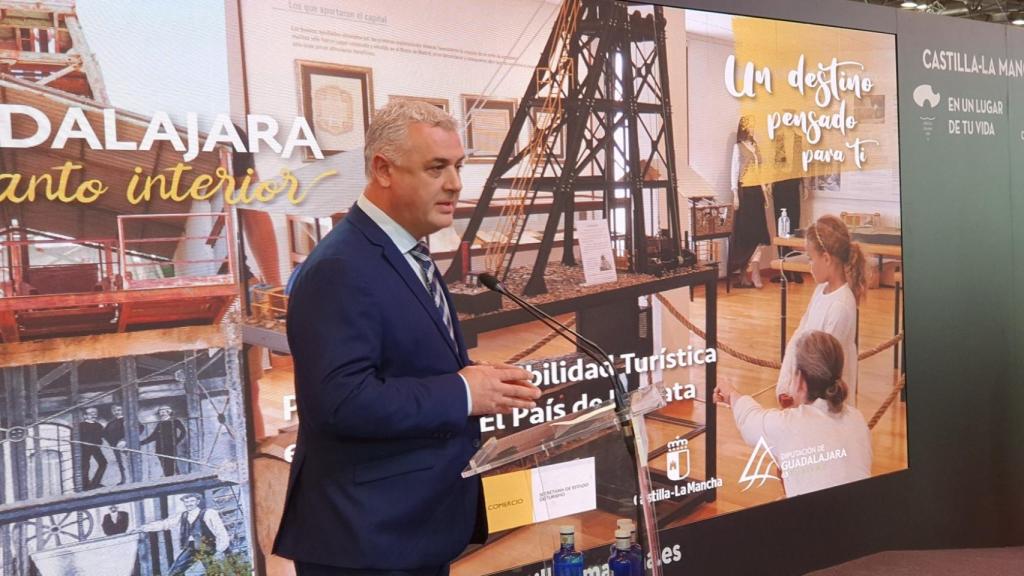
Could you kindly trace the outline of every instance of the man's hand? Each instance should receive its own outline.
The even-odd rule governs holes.
[[[459,373],[468,383],[472,400],[471,415],[484,415],[502,413],[509,413],[515,408],[529,409],[535,407],[534,400],[541,396],[540,389],[530,384],[532,373],[517,367],[505,364],[492,365],[478,364],[465,367]]]

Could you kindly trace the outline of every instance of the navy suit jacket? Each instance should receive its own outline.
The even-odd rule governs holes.
[[[344,220],[325,237],[303,263],[291,294],[287,320],[288,341],[294,360],[296,395],[300,424],[285,507],[273,553],[304,562],[357,569],[404,570],[444,565],[457,556],[474,537],[483,534],[479,478],[462,479],[460,473],[479,445],[479,420],[468,415],[465,385],[457,372],[469,362],[450,296],[445,288],[457,342],[452,340],[424,285],[388,236],[356,205]]]

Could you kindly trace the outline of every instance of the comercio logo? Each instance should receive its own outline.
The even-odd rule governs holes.
[[[501,502],[490,504],[487,507],[488,510],[498,510],[515,506],[522,505],[525,503],[525,499],[519,498],[517,499],[509,500]]]

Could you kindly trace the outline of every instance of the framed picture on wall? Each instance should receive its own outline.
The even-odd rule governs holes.
[[[305,260],[322,238],[323,233],[318,218],[287,214],[288,240],[290,263],[293,268]]]
[[[300,111],[312,129],[317,141],[325,155],[350,150],[360,149],[364,146],[365,134],[371,120],[374,108],[373,100],[372,69],[367,68],[301,60],[296,60],[299,87]],[[306,160],[313,160],[313,155],[307,149]]]
[[[512,99],[486,98],[477,95],[462,95],[463,108],[466,126],[466,146],[473,151],[466,162],[475,163],[494,163],[512,124],[516,108],[516,101]]]
[[[552,113],[541,108],[535,107],[531,109],[531,115],[532,127],[534,131],[547,130],[555,116]],[[554,138],[550,145],[551,155],[559,159],[564,159],[566,135],[566,130],[564,125],[557,135],[551,134]]]
[[[421,97],[414,96],[394,95],[389,96],[389,101],[420,101],[428,103],[437,107],[450,114],[449,100],[443,98]]]
[[[885,123],[885,95],[876,95],[868,94],[859,99],[853,98],[853,114],[860,122],[867,123]]]
[[[828,171],[818,175],[810,177],[810,189],[816,193],[822,193],[835,195],[840,193],[842,189],[841,184],[841,173],[839,166],[833,165]]]

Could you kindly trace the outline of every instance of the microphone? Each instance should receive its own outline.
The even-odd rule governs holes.
[[[501,282],[497,278],[497,277],[489,273],[483,273],[478,276],[478,280],[488,289],[501,293],[505,293],[506,290]]]
[[[508,297],[535,316],[541,314],[548,322],[544,322],[550,326],[550,322],[557,323],[558,333],[568,332],[576,337],[581,342],[574,342],[574,344],[583,343],[590,347],[590,352],[594,352],[602,356],[602,358],[593,358],[601,363],[606,362],[609,355],[598,345],[571,328],[561,323],[555,318],[509,291],[494,275],[487,273],[483,273],[477,277],[483,285],[489,289],[497,292]]]
[[[616,411],[620,411],[628,407],[628,401],[626,396],[627,384],[622,376],[616,374],[613,364],[609,360],[610,355],[598,345],[575,330],[565,325],[539,308],[512,293],[493,275],[489,273],[483,273],[478,276],[480,283],[489,289],[505,296],[553,330],[559,335],[579,347],[584,354],[599,364],[607,364],[611,373],[609,377],[611,381],[616,405]],[[568,337],[567,333],[573,335],[577,340]]]

